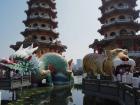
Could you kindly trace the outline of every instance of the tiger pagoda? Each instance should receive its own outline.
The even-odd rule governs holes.
[[[20,41],[16,42],[16,45],[10,45],[10,48],[14,49],[15,51],[19,49],[19,47],[23,44],[24,49],[32,44],[33,44],[35,48],[37,46],[40,48],[34,53],[36,53],[38,57],[40,57],[44,54],[48,52],[55,52],[61,54],[65,51],[67,47],[66,46],[61,44],[61,41],[58,41],[59,34],[56,30],[58,25],[58,23],[56,20],[57,16],[56,5],[55,0],[30,0],[28,1],[27,2],[28,6],[28,10],[25,11],[27,15],[27,19],[24,21],[22,22],[24,23],[26,27],[25,31],[21,32],[21,33],[24,37],[24,41]]]
[[[102,6],[98,8],[101,10],[102,16],[98,19],[101,23],[102,24],[101,29],[98,30],[98,32],[105,37],[101,40],[95,39],[94,42],[88,47],[94,49],[94,53],[98,53],[101,54],[106,50],[111,50],[115,48],[120,48],[127,49],[128,51],[128,55],[132,57],[131,58],[135,59],[137,64],[137,67],[140,67],[140,63],[137,62],[140,62],[140,35],[135,34],[140,30],[140,25],[137,20],[139,16],[139,13],[140,11],[135,9],[136,5],[137,7],[136,1],[138,0],[102,0]]]

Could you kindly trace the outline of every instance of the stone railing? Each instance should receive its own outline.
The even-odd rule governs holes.
[[[116,101],[120,103],[120,105],[140,105],[140,89],[136,88],[133,88],[132,86],[119,82],[114,82],[110,80],[105,80],[89,79],[83,79],[82,83],[83,91],[83,92],[85,95],[89,95],[105,99],[110,99],[108,100]]]

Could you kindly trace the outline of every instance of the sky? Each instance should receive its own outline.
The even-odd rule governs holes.
[[[98,9],[101,5],[101,0],[56,0],[57,5],[57,12],[58,12],[57,16],[58,26],[59,38],[62,42],[62,44],[66,45],[68,48],[64,54],[68,60],[72,58],[75,59],[81,58],[81,59],[88,53],[92,52],[92,49],[87,48],[92,42],[93,44],[94,39],[102,39],[101,35],[96,31],[101,27],[100,21],[99,23],[98,19],[101,15],[100,10]],[[18,41],[22,41],[24,39],[22,35],[19,33],[25,30],[25,27],[22,21],[27,19],[26,15],[24,11],[28,9],[27,4],[27,0],[0,0],[0,15],[1,13],[0,20],[0,58],[6,58],[14,52],[9,46],[12,44],[14,44]],[[137,2],[138,6],[137,8],[140,8],[140,0]]]

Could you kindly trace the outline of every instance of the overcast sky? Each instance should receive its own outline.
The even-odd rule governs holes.
[[[88,48],[88,46],[93,42],[95,38],[101,39],[102,38],[98,32],[97,31],[100,27],[101,26],[98,20],[98,19],[101,15],[99,10],[98,7],[101,6],[101,0],[56,0],[57,4],[57,9],[58,15],[57,13],[58,19],[57,17],[58,25],[58,32],[60,33],[59,38],[62,42],[63,44],[67,45],[68,48],[66,53],[65,54],[66,58],[68,59],[72,58],[76,59],[79,58],[83,58],[84,55],[90,52],[93,50]],[[27,0],[0,0],[0,15],[1,13],[0,20],[0,58],[8,57],[9,55],[13,53],[13,50],[9,48],[10,44],[15,44],[17,40],[18,41],[22,41],[23,39],[22,34],[21,36],[20,32],[24,31],[25,27],[22,21],[26,19],[26,15],[24,11],[27,10]],[[140,7],[140,1],[138,1],[137,3],[138,5],[137,9],[138,8]]]

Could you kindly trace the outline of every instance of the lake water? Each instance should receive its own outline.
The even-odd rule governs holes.
[[[73,78],[75,79],[75,85],[73,86],[57,86],[51,89],[49,89],[49,91],[39,94],[36,94],[31,97],[27,98],[23,104],[21,105],[112,105],[112,103],[108,103],[108,104],[103,102],[103,104],[99,103],[97,104],[96,100],[98,100],[94,97],[89,96],[85,96],[82,92],[82,89],[80,84],[82,83],[82,77],[77,76],[77,77]],[[36,89],[40,89],[42,88],[38,88]],[[114,103],[113,105],[115,105]]]
[[[35,95],[29,99],[27,99],[25,104],[30,105],[83,105],[83,101],[84,95],[82,92],[81,86],[80,85],[82,82],[82,78],[80,77],[75,77],[74,80],[76,81],[74,81],[76,85],[74,86],[57,86],[52,89],[46,93],[42,93],[42,94]]]

